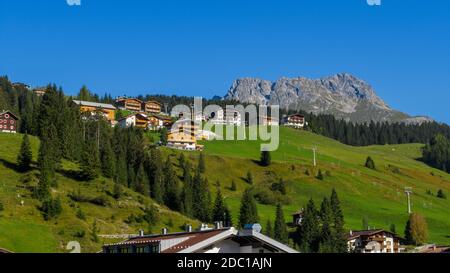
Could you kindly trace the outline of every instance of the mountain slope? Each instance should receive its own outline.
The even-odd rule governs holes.
[[[52,196],[61,198],[63,209],[62,214],[55,220],[45,221],[39,209],[40,202],[32,197],[29,187],[36,183],[34,176],[38,170],[33,170],[27,174],[17,173],[15,164],[22,138],[21,134],[8,134],[0,133],[0,201],[4,206],[4,211],[0,211],[0,247],[16,252],[69,252],[65,247],[69,241],[78,241],[81,245],[81,252],[96,252],[100,250],[103,243],[110,243],[112,239],[101,239],[97,242],[93,241],[91,237],[94,219],[97,225],[98,234],[137,234],[140,229],[150,232],[158,233],[165,226],[172,232],[182,230],[185,223],[189,223],[198,226],[198,221],[189,219],[180,214],[158,205],[148,198],[125,188],[122,197],[117,200],[109,196],[113,189],[113,184],[111,180],[102,177],[90,182],[77,181],[71,177],[71,172],[78,170],[78,166],[71,162],[64,161],[62,168],[57,174],[58,187],[52,189]],[[159,221],[150,227],[145,221],[136,221],[134,216],[141,216],[145,213],[142,209],[153,204],[157,205],[159,212]],[[102,195],[107,201],[107,205],[103,206],[93,204],[89,202],[74,202],[67,196],[70,192],[79,192],[85,196],[96,198]],[[36,160],[39,143],[38,138],[30,137],[33,150],[34,161]],[[77,215],[79,208],[85,215],[85,219],[80,219]],[[23,206],[20,201],[24,201]]]
[[[290,221],[290,214],[303,207],[311,197],[318,205],[324,197],[328,197],[332,188],[336,189],[340,197],[346,221],[346,228],[356,230],[362,228],[362,218],[367,217],[371,227],[389,229],[393,223],[398,233],[403,236],[404,229],[408,216],[406,209],[406,198],[404,194],[404,187],[413,187],[412,203],[413,211],[423,214],[428,221],[430,237],[428,241],[443,244],[450,244],[450,200],[437,198],[436,193],[440,188],[446,193],[450,193],[450,174],[431,168],[417,159],[421,157],[421,144],[392,145],[361,147],[348,146],[328,138],[305,131],[301,131],[280,127],[280,149],[271,153],[273,164],[266,168],[258,165],[260,144],[258,141],[204,141],[207,158],[207,174],[210,182],[221,181],[228,203],[231,207],[235,217],[239,209],[239,200],[241,192],[249,186],[244,179],[248,170],[252,172],[257,190],[269,189],[272,182],[282,179],[287,182],[287,196],[288,204],[284,205],[286,221]],[[273,220],[275,213],[275,205],[258,205],[261,223],[265,224],[268,219]],[[367,156],[372,156],[376,165],[376,171],[363,167]],[[317,148],[317,157],[318,167],[312,167],[313,147]],[[237,182],[238,192],[233,192],[228,189],[232,179]],[[325,179],[321,182],[315,176],[320,168],[325,175]],[[428,191],[435,195],[430,195]]]
[[[275,82],[252,78],[239,79],[235,81],[225,97],[226,99],[235,100],[246,103],[250,103],[266,105],[280,105],[281,108],[290,109],[300,109],[308,112],[334,114],[336,117],[357,122],[364,122],[372,120],[377,121],[385,121],[394,122],[408,120],[410,122],[421,122],[431,120],[427,118],[417,119],[412,118],[406,114],[395,110],[389,107],[375,92],[369,84],[349,74],[343,73],[332,76],[314,80],[302,77],[296,78],[282,78]]]

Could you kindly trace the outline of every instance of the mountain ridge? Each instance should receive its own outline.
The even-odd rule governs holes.
[[[330,76],[324,77],[317,79],[311,79],[304,77],[299,77],[293,78],[283,77],[274,82],[262,79],[248,77],[235,80],[230,88],[224,98],[239,101],[245,103],[251,103],[265,105],[280,105],[280,107],[289,110],[302,110],[318,114],[331,114],[335,116],[349,121],[358,122],[380,121],[414,123],[420,123],[433,121],[431,118],[423,116],[414,117],[392,108],[381,98],[377,94],[371,85],[349,73],[340,73]]]

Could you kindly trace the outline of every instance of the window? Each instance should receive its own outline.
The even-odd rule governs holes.
[[[9,114],[5,114],[4,116],[7,120],[9,118]]]
[[[14,124],[14,120],[10,120],[10,124]]]

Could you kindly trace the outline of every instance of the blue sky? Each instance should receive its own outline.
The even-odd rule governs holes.
[[[0,0],[0,74],[7,75],[14,81],[21,81],[37,86],[52,82],[62,86],[68,94],[75,94],[84,83],[93,91],[102,94],[106,92],[116,95],[132,95],[156,93],[205,96],[224,95],[234,80],[240,77],[257,77],[272,80],[285,76],[303,76],[315,78],[342,72],[352,73],[373,85],[379,95],[392,107],[414,115],[424,114],[450,124],[449,106],[450,93],[450,0],[382,0],[382,6],[370,6],[363,0],[178,0],[153,1],[149,0],[81,0],[81,6],[68,6],[65,0]]]

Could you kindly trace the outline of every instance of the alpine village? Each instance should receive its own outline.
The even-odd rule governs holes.
[[[169,111],[178,104],[192,105],[193,97],[156,95],[111,97],[108,93],[101,97],[83,86],[76,96],[69,96],[55,84],[35,89],[23,83],[13,83],[6,76],[0,78],[0,252],[72,252],[79,246],[81,252],[126,253],[363,253],[433,253],[450,251],[450,204],[446,196],[450,189],[450,126],[436,122],[410,123],[375,121],[368,123],[351,122],[328,114],[315,114],[296,109],[280,109],[280,118],[262,117],[259,125],[279,128],[280,144],[276,152],[260,151],[261,141],[215,141],[215,128],[222,127],[229,131],[237,127],[250,128],[239,112],[226,113],[219,111],[208,116],[195,112],[189,117]],[[203,105],[235,105],[240,102],[220,97],[203,100]],[[209,121],[216,125],[212,130],[198,130],[199,125]]]

